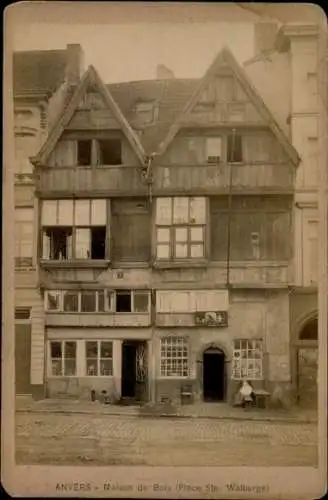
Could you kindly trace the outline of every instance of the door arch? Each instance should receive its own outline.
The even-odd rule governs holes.
[[[226,397],[226,372],[225,368],[226,362],[226,358],[224,350],[216,346],[208,346],[203,352],[202,358],[203,374],[202,380],[203,385],[202,390],[204,401],[224,401]]]
[[[317,367],[318,345],[318,320],[317,313],[304,321],[298,335],[298,339],[296,353],[297,381],[297,401],[300,406],[311,408],[317,408],[317,396],[318,392],[317,387]]]

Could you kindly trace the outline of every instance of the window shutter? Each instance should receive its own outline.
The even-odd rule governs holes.
[[[50,259],[50,238],[44,231],[43,235],[42,246],[42,258],[45,259]]]
[[[91,225],[94,226],[106,226],[107,218],[107,200],[103,199],[94,199],[96,200],[91,200]]]
[[[58,225],[61,226],[72,226],[73,224],[73,200],[59,200],[58,205]]]
[[[172,222],[172,204],[171,202],[172,198],[157,198],[156,203],[156,224],[159,225],[170,225]]]
[[[89,226],[90,224],[90,200],[75,200],[75,225],[78,226]]]
[[[90,258],[90,230],[88,229],[77,229],[76,232],[76,258],[79,259],[86,259]]]
[[[56,226],[57,224],[57,200],[44,200],[42,206],[42,226]]]

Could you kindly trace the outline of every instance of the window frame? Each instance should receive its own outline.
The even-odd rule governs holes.
[[[48,367],[47,372],[49,378],[74,378],[78,377],[78,341],[75,339],[68,339],[58,340],[52,339],[48,341]],[[65,359],[75,359],[75,373],[69,375],[65,373]],[[75,343],[75,358],[68,358],[65,354],[65,347],[67,343]],[[57,358],[53,358],[51,350],[54,343],[60,344],[61,348],[61,356]],[[60,374],[53,374],[53,360],[60,360]]]
[[[176,196],[178,197],[168,197],[170,205],[170,223],[158,223],[157,218],[157,205],[156,205],[155,228],[155,246],[154,250],[155,254],[155,260],[158,262],[192,262],[203,261],[207,259],[208,249],[207,235],[209,222],[208,211],[208,198],[201,196],[194,197],[190,196],[182,197]],[[174,212],[175,208],[174,200],[182,199],[185,198],[188,200],[188,217],[187,215],[188,222],[174,221]],[[186,246],[187,244],[187,257],[181,257],[177,256],[177,246],[179,243],[176,238],[176,229],[185,229],[187,232]],[[194,221],[194,219],[191,214],[192,201],[196,199],[202,199],[204,203],[204,223]],[[192,247],[197,245],[202,245],[203,249],[203,252],[202,256],[193,257],[191,254]],[[195,240],[193,241],[191,236],[193,228],[201,229],[203,235],[202,240]],[[158,247],[168,247],[168,257],[159,257],[158,252]],[[161,230],[168,230],[168,241],[160,241],[158,235]]]
[[[110,218],[108,212],[108,206],[109,200],[105,198],[100,199],[94,198],[89,199],[53,200],[44,200],[41,209],[40,247],[41,260],[46,262],[75,261],[79,261],[84,262],[96,260],[103,261],[109,260],[110,245],[107,243],[110,235]],[[53,236],[53,231],[57,229],[65,231],[70,235],[66,234],[66,253],[67,257],[62,259],[57,259],[52,256]],[[95,228],[103,228],[105,231],[104,251],[104,259],[92,259],[92,230]],[[88,230],[89,242],[88,248],[85,253],[88,253],[89,257],[77,257],[77,232],[83,230]],[[72,201],[71,211],[72,225],[61,225],[59,220],[60,206],[60,201]],[[87,202],[87,206],[88,219],[84,222],[76,220],[76,208],[81,201]],[[50,202],[55,203],[53,207],[56,213],[50,225],[47,220],[43,221],[44,213],[44,202]],[[103,203],[102,212],[102,216],[97,218],[95,207],[99,201]],[[46,234],[51,231],[51,235]]]
[[[185,380],[190,378],[191,365],[190,360],[190,352],[189,337],[182,335],[174,336],[176,335],[169,335],[160,337],[159,356],[159,379],[178,379]],[[186,374],[168,374],[168,366],[164,364],[167,360],[171,360],[171,368],[173,365],[172,361],[175,361],[177,367],[177,361],[181,359],[181,365],[183,373],[183,360],[187,360],[187,367]],[[173,356],[168,356],[168,348],[173,349],[175,344],[177,350],[179,345],[180,345],[184,355],[172,357]],[[164,357],[162,352],[165,347],[166,343],[166,354]],[[172,342],[172,340],[181,341],[176,343]]]
[[[48,314],[80,314],[84,315],[91,314],[138,314],[144,314],[149,315],[151,310],[151,291],[148,289],[123,289],[119,290],[97,289],[85,289],[81,290],[73,289],[67,290],[46,290],[44,294],[44,311]],[[123,292],[131,294],[131,312],[116,312],[116,292]],[[78,307],[77,311],[64,311],[64,297],[66,293],[78,294]],[[95,293],[95,304],[96,308],[95,311],[82,311],[82,293]],[[148,305],[146,311],[135,311],[135,295],[139,293],[148,297]],[[59,296],[58,302],[58,306],[56,310],[48,309],[48,298],[51,294]],[[99,295],[103,295],[104,299],[104,310],[99,310]]]
[[[114,345],[113,340],[101,339],[95,340],[84,340],[84,376],[92,378],[96,377],[103,378],[110,378],[114,377]],[[107,375],[101,373],[101,364],[102,360],[108,360],[111,359],[111,374]],[[93,357],[87,356],[87,346],[88,342],[97,344],[97,357]],[[101,357],[101,351],[102,343],[106,343],[111,344],[111,357]],[[97,374],[92,374],[88,373],[88,369],[87,362],[89,360],[94,360],[96,359],[97,363]]]
[[[232,358],[232,368],[231,379],[236,380],[241,380],[245,379],[252,381],[260,381],[264,380],[263,360],[264,356],[264,344],[262,339],[241,339],[234,339],[233,351]],[[250,372],[249,364],[252,363],[255,365],[257,361],[260,368],[259,376],[254,375],[255,370],[253,367],[253,376]],[[246,360],[245,364],[246,366],[246,375],[242,370],[242,359]],[[255,351],[259,351],[259,357],[254,356]],[[246,347],[242,347],[242,342],[246,342]],[[253,351],[253,356],[249,356],[249,351]],[[234,366],[239,364],[239,368],[237,369]],[[247,356],[242,356],[243,352],[245,352]],[[239,343],[239,348],[236,347],[237,343]],[[241,375],[236,374],[237,370],[240,374]],[[236,356],[237,352],[240,355]]]

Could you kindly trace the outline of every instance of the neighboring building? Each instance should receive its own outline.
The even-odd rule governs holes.
[[[80,46],[70,45],[66,50],[18,52],[14,54],[13,65],[13,80],[15,152],[15,192],[15,305],[16,339],[15,343],[16,355],[16,393],[21,394],[31,394],[42,397],[44,393],[44,347],[45,337],[43,302],[38,285],[38,266],[36,248],[38,225],[38,202],[34,192],[34,184],[33,167],[28,158],[37,153],[47,136],[48,130],[57,116],[58,109],[61,111],[69,83],[73,79],[76,70],[75,80],[80,78],[79,64],[82,64]]]
[[[31,307],[32,327],[31,386],[50,397],[69,396],[90,398],[91,391],[106,391],[113,395],[148,400],[179,399],[181,391],[192,389],[196,400],[205,398],[232,401],[241,379],[246,376],[256,385],[272,390],[279,386],[289,396],[291,377],[290,348],[290,299],[289,288],[292,272],[292,214],[298,155],[240,66],[229,51],[224,48],[201,80],[176,80],[171,72],[167,80],[104,85],[94,68],[90,66],[80,80],[75,70],[67,73],[62,102],[46,140],[33,159],[36,197],[30,196],[34,207],[34,270],[25,273],[28,293],[24,296],[17,285],[17,305]]]
[[[288,136],[299,153],[302,160],[297,171],[293,209],[294,231],[294,258],[293,273],[291,279],[290,310],[291,359],[293,388],[301,403],[316,405],[317,385],[317,360],[318,338],[317,332],[318,318],[318,299],[317,295],[318,273],[318,188],[320,157],[319,142],[319,122],[320,114],[318,92],[318,54],[319,32],[317,26],[296,24],[285,26],[279,29],[271,25],[270,29],[265,25],[259,24],[256,29],[257,33],[256,40],[256,56],[245,64],[245,69],[261,93],[274,115],[280,126]],[[269,34],[271,38],[271,48],[268,38]]]

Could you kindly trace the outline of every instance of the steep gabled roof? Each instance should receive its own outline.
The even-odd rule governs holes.
[[[299,165],[300,159],[297,152],[288,139],[275,120],[273,116],[256,89],[248,78],[244,70],[238,63],[229,49],[225,47],[217,56],[200,81],[192,96],[186,104],[181,113],[172,125],[165,139],[159,146],[158,154],[163,154],[166,150],[182,127],[182,124],[185,118],[197,102],[201,94],[213,77],[218,69],[223,65],[229,66],[230,68],[259,114],[268,125],[275,136],[284,149],[295,166]]]
[[[14,97],[17,95],[39,91],[52,94],[65,80],[65,71],[67,63],[67,49],[60,50],[30,51],[24,51],[14,52],[13,57],[13,83]]]
[[[145,152],[138,137],[132,129],[127,120],[124,116],[115,100],[113,98],[109,90],[103,82],[93,66],[89,66],[70,99],[67,106],[59,116],[52,129],[46,141],[39,152],[37,156],[32,159],[33,164],[44,164],[47,159],[54,149],[62,134],[72,118],[89,86],[95,86],[106,104],[117,120],[122,130],[141,163],[144,163]]]
[[[149,153],[157,151],[159,144],[166,136],[172,124],[177,118],[197,87],[199,80],[193,79],[166,79],[162,80],[157,80],[137,81],[109,84],[107,87],[131,126],[138,131],[139,138],[145,150]],[[136,108],[136,103],[140,101],[150,101],[154,102],[156,110],[153,121],[149,123],[143,124],[138,119],[138,114]]]

